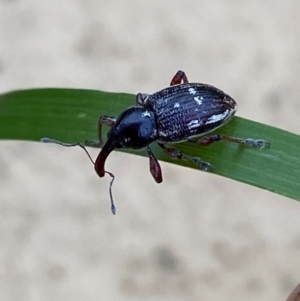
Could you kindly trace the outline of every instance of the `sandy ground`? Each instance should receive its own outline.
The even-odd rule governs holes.
[[[108,161],[109,170],[115,171],[118,180],[114,187],[115,198],[118,203],[118,216],[110,215],[107,192],[108,179],[100,181],[81,151],[34,143],[3,141],[0,145],[0,301],[27,300],[73,300],[215,300],[284,300],[300,280],[300,204],[292,200],[223,178],[162,163],[165,182],[157,186],[148,174],[148,163],[146,159],[113,152]],[[177,69],[184,69],[191,80],[212,84],[225,90],[239,102],[238,115],[300,133],[299,75],[300,71],[300,2],[296,0],[247,0],[243,1],[215,0],[129,1],[79,0],[75,1],[1,0],[0,8],[0,92],[15,89],[37,87],[60,87],[87,88],[123,92],[153,92],[167,85]],[[92,150],[93,157],[98,153]]]

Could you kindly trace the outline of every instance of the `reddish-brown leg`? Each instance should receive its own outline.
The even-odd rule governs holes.
[[[179,70],[175,75],[171,81],[170,86],[171,86],[183,83],[188,83],[188,81],[187,77],[183,71]]]
[[[218,141],[223,140],[240,144],[259,148],[261,149],[265,147],[269,147],[271,143],[267,141],[262,139],[244,138],[239,138],[222,135],[216,134],[214,134],[209,136],[205,136],[194,142],[202,146],[206,146]],[[192,142],[194,141],[189,141]]]
[[[197,165],[198,165],[199,168],[204,171],[211,171],[212,169],[212,167],[210,163],[205,161],[198,157],[191,157],[184,154],[180,151],[170,147],[166,147],[164,144],[158,143],[158,144],[168,156],[174,159],[180,159],[186,161],[192,162]]]
[[[106,125],[110,127],[114,126],[116,119],[115,117],[105,116],[101,116],[98,121],[98,140],[86,140],[85,143],[86,146],[95,147],[99,148],[99,147],[103,146],[102,131],[102,126],[103,124]]]
[[[161,183],[163,181],[162,177],[162,173],[160,165],[158,161],[154,155],[149,147],[147,147],[147,150],[149,158],[149,163],[150,171],[154,179],[157,183]]]

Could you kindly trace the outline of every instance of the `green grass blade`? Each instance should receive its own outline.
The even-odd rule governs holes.
[[[83,142],[87,139],[95,139],[97,135],[97,123],[99,116],[104,115],[116,116],[125,109],[135,103],[135,96],[127,94],[100,92],[101,91],[66,89],[31,89],[33,90],[16,91],[0,95],[0,139],[13,139],[39,141],[44,136],[67,142]],[[218,133],[239,137],[249,137],[265,139],[271,141],[271,148],[260,150],[222,141],[206,147],[202,147],[188,143],[177,144],[177,148],[188,155],[200,157],[214,165],[213,173],[256,186],[300,201],[300,136],[283,130],[241,118],[235,116],[230,123],[220,129]],[[159,160],[170,162],[180,165],[197,168],[193,165],[179,160],[173,161],[166,156],[159,147],[153,144],[153,151]],[[140,155],[146,156],[146,151],[134,152]]]

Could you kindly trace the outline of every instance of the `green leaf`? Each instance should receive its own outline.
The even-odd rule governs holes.
[[[0,95],[0,139],[13,139],[39,141],[44,136],[67,142],[83,142],[87,139],[97,139],[97,123],[99,116],[104,115],[116,116],[125,109],[135,103],[134,95],[86,90],[64,89],[31,89],[33,90],[16,91]],[[238,117],[234,117],[229,123],[220,129],[218,133],[239,137],[261,138],[271,142],[271,147],[261,150],[223,141],[205,147],[201,147],[191,143],[185,143],[177,144],[176,148],[188,155],[200,157],[212,164],[214,168],[213,173],[269,190],[300,201],[300,136],[283,130]],[[154,143],[152,148],[158,159],[180,165],[196,168],[196,166],[180,160],[172,160],[166,156],[160,148]],[[146,156],[146,151],[134,152],[140,155]],[[123,150],[132,153],[133,151]]]

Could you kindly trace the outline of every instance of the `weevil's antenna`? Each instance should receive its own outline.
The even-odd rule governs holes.
[[[111,201],[111,210],[114,215],[116,214],[116,208],[114,204],[112,193],[112,186],[115,179],[114,173],[113,175],[111,172],[106,171],[104,172],[111,176],[112,179],[110,183],[109,190],[110,197]]]
[[[52,143],[67,147],[73,147],[78,146],[82,148],[85,152],[89,158],[93,165],[95,165],[95,163],[91,157],[89,153],[84,145],[80,143],[73,143],[73,144],[61,142],[61,141],[53,139],[46,137],[45,137],[41,139],[41,142],[46,143]],[[107,171],[103,171],[106,173],[112,178],[110,182],[109,191],[110,198],[111,202],[111,210],[114,215],[116,214],[116,207],[115,207],[113,198],[112,193],[112,186],[115,179],[115,177],[113,173]]]
[[[71,143],[66,143],[53,139],[46,137],[45,137],[41,139],[41,142],[46,143],[52,143],[67,147],[73,147],[78,146],[82,148],[85,151],[93,165],[95,164],[89,153],[84,145],[80,143],[76,143],[70,144]]]

